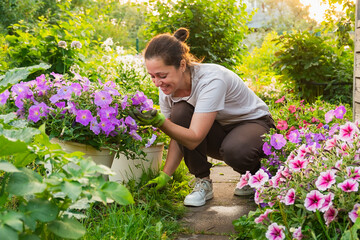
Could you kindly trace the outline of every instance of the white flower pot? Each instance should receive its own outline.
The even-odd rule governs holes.
[[[147,152],[146,158],[148,161],[137,159],[129,159],[125,157],[122,153],[118,158],[115,157],[112,165],[111,170],[115,172],[115,175],[109,176],[109,180],[118,182],[123,183],[127,183],[128,181],[133,179],[138,183],[143,173],[151,171],[156,174],[159,170],[162,162],[162,158],[164,146],[164,144],[159,144],[157,145],[142,149],[146,154]]]
[[[56,143],[60,145],[65,152],[70,153],[77,151],[79,151],[85,153],[84,157],[87,158],[87,157],[91,157],[94,162],[99,165],[101,164],[111,168],[114,158],[114,153],[110,154],[110,150],[103,148],[102,147],[99,151],[93,147],[89,145],[73,142],[61,140],[56,138],[52,138],[51,141],[52,143]]]

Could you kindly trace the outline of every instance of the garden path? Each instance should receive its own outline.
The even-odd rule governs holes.
[[[239,173],[235,172],[232,168],[220,162],[219,163],[215,160],[211,160],[216,165],[212,168],[211,177],[213,182],[214,196],[212,200],[207,201],[206,205],[199,207],[187,207],[188,211],[182,221],[185,227],[191,232],[185,233],[177,237],[176,240],[226,240],[231,239],[231,235],[236,233],[232,223],[232,221],[246,214],[251,210],[256,210],[256,205],[253,200],[253,197],[238,197],[233,194],[236,184],[239,180]]]

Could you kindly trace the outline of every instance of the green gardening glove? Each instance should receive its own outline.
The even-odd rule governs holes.
[[[162,171],[160,171],[159,175],[155,178],[149,181],[148,182],[145,186],[155,186],[155,190],[158,190],[166,186],[166,184],[170,181],[171,177],[164,172]]]
[[[137,109],[135,109],[131,111],[130,110],[129,115],[136,120],[142,125],[151,125],[158,128],[159,127],[164,123],[165,119],[165,117],[161,112],[154,109],[147,111],[142,111],[142,112]]]

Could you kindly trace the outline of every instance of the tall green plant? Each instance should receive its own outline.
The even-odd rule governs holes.
[[[342,100],[348,102],[352,98],[346,93],[351,93],[351,85],[352,79],[351,74],[353,70],[352,65],[353,59],[349,57],[350,52],[344,49],[337,50],[330,38],[325,36],[317,36],[317,34],[305,31],[286,34],[275,40],[284,47],[277,53],[277,60],[274,65],[295,82],[295,92],[301,97],[312,103],[318,96],[324,95],[324,100],[334,100],[335,95],[329,95],[336,93],[343,97]],[[340,91],[334,91],[334,86],[339,89],[343,89]],[[345,88],[348,91],[344,92]]]
[[[57,145],[51,144],[48,137],[44,131],[44,126],[40,130],[27,127],[25,122],[15,118],[15,114],[0,115],[0,171],[1,175],[0,198],[0,239],[53,239],[58,238],[77,239],[85,235],[85,228],[75,219],[84,217],[80,210],[87,209],[92,202],[101,202],[105,204],[112,200],[124,205],[133,203],[133,199],[130,193],[123,185],[113,182],[107,182],[98,174],[107,174],[111,173],[110,169],[96,165],[93,161],[80,157],[84,154],[79,152],[67,154]],[[53,171],[45,173],[44,162],[50,162]]]
[[[197,0],[192,0],[176,1],[168,0],[163,3],[159,1],[152,1],[153,7],[146,17],[146,27],[144,35],[148,37],[147,40],[157,34],[168,32],[172,33],[181,26],[190,29],[190,37],[187,42],[190,45],[192,53],[199,58],[204,58],[204,62],[218,63],[230,67],[234,66],[240,61],[242,53],[244,53],[245,46],[242,42],[248,30],[246,24],[250,19],[250,15],[245,11],[246,5],[235,0],[225,1],[217,0],[213,1]]]

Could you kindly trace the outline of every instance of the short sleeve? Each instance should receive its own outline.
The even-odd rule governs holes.
[[[195,108],[195,112],[203,113],[210,112],[214,112],[218,111],[223,110],[225,105],[226,85],[222,80],[218,79],[215,79],[210,81],[200,89],[197,101],[196,102]]]
[[[161,112],[165,117],[166,118],[170,118],[171,108],[171,104],[169,100],[166,96],[167,95],[163,94],[161,90],[159,90],[159,103]]]

